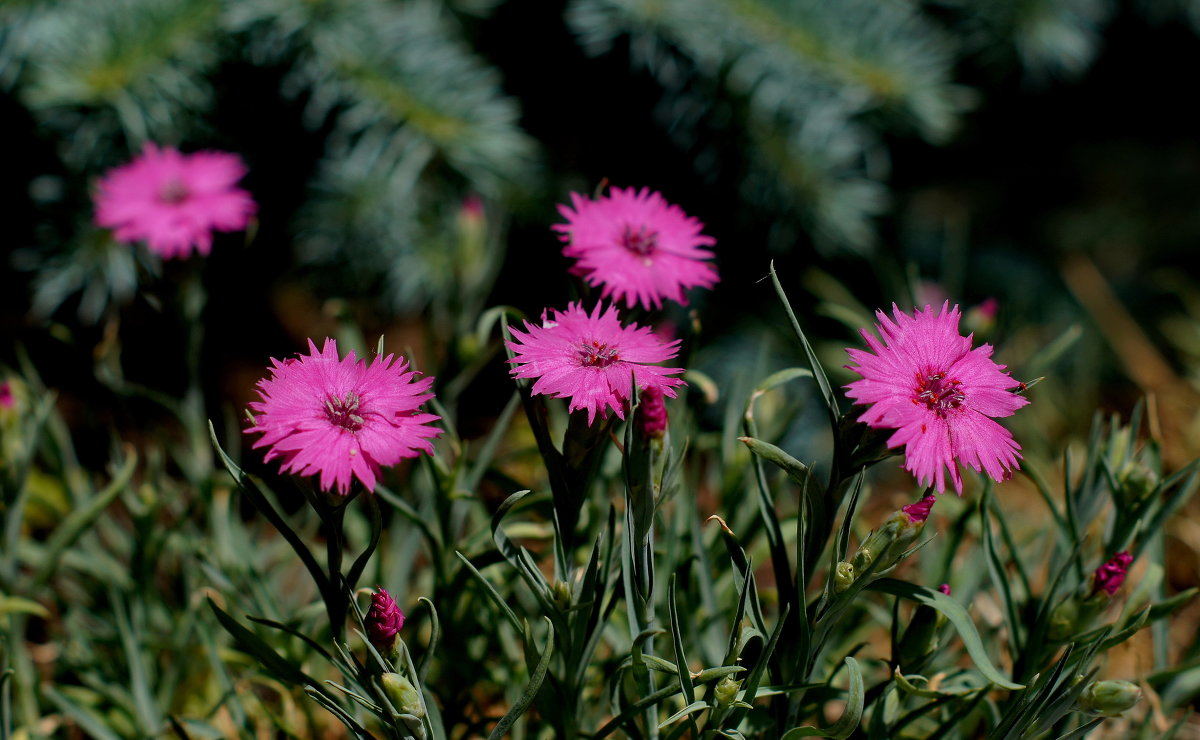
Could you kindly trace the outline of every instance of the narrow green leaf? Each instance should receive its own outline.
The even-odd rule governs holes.
[[[704,701],[695,701],[659,723],[658,728],[662,729],[691,714],[707,709],[709,705]]]
[[[937,591],[894,579],[882,578],[868,585],[868,589],[890,594],[931,606],[947,617],[958,633],[967,651],[979,671],[990,681],[1000,687],[1012,690],[1023,689],[1023,685],[1015,683],[1007,678],[995,668],[990,659],[975,626],[962,606],[952,599]]]
[[[1094,729],[1104,722],[1104,717],[1098,717],[1071,731],[1059,736],[1056,740],[1076,740],[1084,737],[1093,729]]]
[[[864,707],[865,689],[860,667],[853,657],[848,656],[845,658],[849,679],[845,710],[838,721],[828,728],[824,729],[808,726],[793,729],[784,734],[781,740],[795,740],[806,737],[826,737],[835,740],[843,740],[851,735],[858,727],[861,722]]]
[[[374,553],[380,541],[382,530],[382,519],[379,504],[375,496],[366,496],[368,504],[370,527],[370,539],[367,546],[354,562],[347,574],[345,580],[346,588],[351,592],[356,588],[359,578],[363,572],[370,558]]]
[[[89,709],[78,704],[57,690],[53,685],[46,684],[41,687],[41,693],[52,701],[62,713],[72,718],[90,736],[98,740],[122,740],[109,726],[109,723]]]
[[[240,648],[258,660],[263,667],[274,677],[297,686],[316,686],[316,682],[302,671],[296,664],[280,655],[256,634],[243,626],[235,619],[219,607],[210,597],[208,603],[221,625],[234,639]]]
[[[467,557],[460,552],[456,551],[456,555],[467,568],[473,577],[484,586],[486,593],[518,632],[522,631],[522,622],[505,600],[492,585],[475,567]]]
[[[802,330],[778,278],[772,261],[770,268],[770,274],[772,283],[779,298],[784,307],[794,332],[801,344],[811,367],[813,376],[817,383],[829,413],[833,432],[836,436],[840,412],[839,407],[828,378],[813,349]]]
[[[43,618],[48,618],[50,615],[49,611],[41,604],[33,600],[14,596],[0,596],[0,615],[7,614],[31,614]]]
[[[95,521],[103,512],[129,484],[138,460],[136,452],[132,447],[126,446],[124,461],[107,487],[88,500],[82,507],[74,509],[53,532],[47,544],[44,559],[34,576],[34,584],[38,585],[46,583],[62,560],[62,556]]]
[[[500,720],[489,735],[489,740],[502,740],[514,723],[522,716],[532,703],[538,692],[546,675],[549,665],[554,643],[554,624],[546,617],[547,625],[547,640],[539,661],[531,676],[528,684],[518,700]]]
[[[275,528],[288,543],[306,567],[322,595],[328,594],[330,585],[328,577],[307,546],[275,508],[258,486],[224,451],[217,439],[214,427],[210,419],[209,424],[210,438],[219,458],[242,492],[249,498],[256,508]]]
[[[678,572],[671,574],[668,591],[668,602],[671,632],[677,668],[676,675],[685,702],[694,698],[694,689],[684,649],[682,632],[678,612],[676,584]],[[689,714],[689,720],[692,730],[692,737],[699,737],[699,731]]]

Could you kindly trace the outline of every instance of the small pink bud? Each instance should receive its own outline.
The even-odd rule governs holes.
[[[936,498],[933,494],[925,497],[920,501],[916,503],[903,506],[901,509],[908,517],[911,523],[915,524],[925,522],[928,518],[932,508],[936,502]]]
[[[639,403],[636,416],[640,430],[646,438],[659,439],[663,437],[666,431],[668,423],[668,417],[663,395],[660,389],[653,387],[648,387],[641,390],[638,397]]]
[[[1129,567],[1134,559],[1128,551],[1123,551],[1115,554],[1112,558],[1097,569],[1093,576],[1092,595],[1102,591],[1111,596],[1115,595],[1125,579]]]
[[[404,624],[405,618],[395,601],[385,589],[379,588],[377,593],[373,594],[371,606],[365,618],[365,624],[368,636],[372,643],[380,653],[386,654],[391,651],[395,644],[396,637]]]
[[[484,207],[482,199],[476,194],[469,194],[463,201],[461,206],[462,212],[465,216],[476,218],[482,218],[484,214]]]
[[[944,583],[939,586],[938,590],[942,593],[947,596],[951,596],[951,588],[948,583]]]
[[[995,320],[998,310],[998,301],[993,297],[989,297],[979,304],[977,308],[984,318],[990,320]]]
[[[9,381],[5,381],[0,386],[0,407],[7,408],[12,408],[15,402]]]

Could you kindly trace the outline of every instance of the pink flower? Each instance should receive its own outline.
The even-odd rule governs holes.
[[[971,350],[972,337],[959,334],[960,311],[946,302],[936,315],[929,306],[909,316],[893,304],[894,321],[878,310],[876,330],[883,342],[864,329],[860,331],[873,353],[857,349],[846,350],[857,365],[846,366],[863,377],[849,384],[847,395],[857,403],[871,406],[858,419],[873,428],[896,428],[888,441],[888,447],[905,446],[905,468],[914,474],[922,486],[934,485],[939,492],[944,491],[947,468],[957,491],[962,492],[962,479],[956,463],[965,464],[998,480],[1007,479],[1018,466],[1019,448],[1009,431],[988,417],[1008,417],[1029,400],[1008,390],[1020,385],[991,359],[992,348],[988,343]]]
[[[148,142],[140,156],[129,163],[111,170],[100,180],[95,199],[95,221],[99,226],[115,230],[115,239],[125,242],[145,241],[150,249],[165,259],[189,257],[194,247],[203,256],[211,251],[212,231],[235,231],[243,229],[258,209],[249,192],[235,186],[247,171],[239,156],[222,152],[204,151],[185,156],[173,148],[160,148]]]
[[[283,471],[306,476],[320,474],[319,487],[328,492],[336,485],[339,493],[347,495],[352,473],[372,492],[382,466],[391,466],[422,451],[432,454],[431,439],[442,432],[429,424],[440,417],[416,411],[430,397],[431,377],[415,380],[417,372],[405,372],[407,360],[392,361],[394,356],[377,357],[369,366],[365,360],[356,360],[353,350],[340,361],[335,340],[327,338],[320,353],[310,338],[309,354],[280,361],[272,358],[271,377],[259,380],[258,391],[263,400],[248,404],[255,413],[255,424],[245,432],[264,434],[252,447],[270,446],[265,459],[281,458]]]
[[[664,299],[686,304],[685,290],[699,286],[709,289],[718,282],[717,270],[709,261],[713,253],[704,247],[715,245],[715,239],[700,233],[703,226],[697,219],[688,216],[677,206],[667,203],[660,193],[643,190],[613,188],[610,195],[593,200],[572,192],[572,206],[558,205],[559,210],[568,223],[553,226],[565,243],[564,255],[578,260],[571,271],[584,276],[592,286],[603,286],[602,298],[612,297],[631,308],[640,303],[645,309],[660,308]]]
[[[15,399],[9,381],[4,381],[0,386],[0,408],[12,408],[15,404]]]
[[[1128,551],[1123,551],[1116,554],[1108,561],[1099,567],[1093,575],[1092,595],[1102,591],[1111,596],[1115,595],[1124,581],[1129,567],[1134,559]]]
[[[576,302],[562,312],[555,310],[553,320],[544,319],[541,327],[525,322],[526,332],[510,328],[513,339],[506,344],[514,353],[512,375],[518,378],[537,378],[531,393],[571,399],[568,411],[587,409],[589,425],[593,421],[598,410],[603,418],[610,408],[623,420],[625,406],[631,395],[631,381],[635,376],[639,391],[656,390],[669,397],[676,397],[674,387],[685,384],[681,379],[666,377],[682,372],[682,368],[666,368],[648,364],[664,362],[675,357],[680,341],[663,342],[647,327],[621,326],[615,305],[603,310],[599,304],[590,315]]]
[[[387,590],[380,587],[376,593],[372,595],[372,603],[364,621],[368,637],[373,645],[382,653],[389,652],[394,645],[397,636],[405,622],[405,616]]]
[[[921,501],[901,507],[901,509],[908,517],[911,523],[919,523],[927,520],[936,501],[936,496],[930,495],[923,498]]]
[[[938,590],[943,594],[947,596],[951,596],[951,588],[948,583],[944,583],[939,586]]]

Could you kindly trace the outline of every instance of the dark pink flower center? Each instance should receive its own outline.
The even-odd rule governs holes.
[[[185,201],[190,195],[190,191],[184,182],[178,178],[172,178],[160,188],[158,195],[159,201],[165,204],[177,205]]]
[[[344,397],[330,396],[325,403],[326,418],[333,424],[352,432],[360,430],[365,425],[365,420],[359,412],[362,404],[362,399],[352,391],[348,391]]]
[[[592,367],[605,368],[619,361],[620,357],[616,348],[594,340],[580,342],[578,353],[580,364],[585,367]]]
[[[937,373],[924,374],[918,373],[913,402],[918,405],[922,403],[940,416],[945,416],[947,411],[960,408],[965,400],[965,396],[961,390],[961,381],[946,378],[943,374]]]
[[[647,229],[646,225],[641,225],[635,233],[631,226],[626,225],[619,242],[623,247],[640,256],[648,256],[654,251],[657,245],[657,232]]]

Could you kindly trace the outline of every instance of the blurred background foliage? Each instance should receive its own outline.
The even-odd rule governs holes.
[[[697,301],[703,341],[692,363],[721,390],[721,401],[696,411],[705,444],[730,459],[741,402],[763,376],[801,361],[763,276],[773,258],[826,367],[837,369],[875,308],[947,299],[969,308],[995,298],[999,313],[968,312],[968,323],[1021,378],[1047,377],[1013,425],[1033,464],[1055,465],[1061,447],[1084,438],[1096,409],[1127,415],[1143,396],[1165,469],[1175,470],[1199,451],[1200,283],[1194,255],[1200,240],[1200,119],[1190,93],[1200,58],[1200,3],[1190,0],[603,0],[8,0],[0,5],[0,128],[9,147],[0,188],[7,229],[0,262],[0,362],[58,391],[57,451],[92,473],[126,457],[118,437],[188,479],[189,456],[210,454],[189,423],[211,416],[236,448],[236,421],[268,357],[289,355],[309,336],[337,335],[354,344],[381,334],[439,377],[439,396],[466,441],[489,429],[511,393],[485,307],[507,303],[531,317],[578,294],[563,275],[553,204],[602,185],[650,186],[706,223],[717,244],[722,283]],[[104,170],[126,161],[147,142],[241,153],[261,213],[249,235],[223,236],[203,265],[157,264],[91,225],[90,191]],[[163,510],[171,492],[140,490],[114,531],[87,534],[85,567],[107,580],[166,551],[196,559],[169,530],[159,550],[111,550],[141,510],[186,531],[195,512]],[[169,624],[161,603],[139,602],[119,585],[71,616],[107,651],[134,656],[129,623]],[[269,570],[283,549],[240,561],[230,515],[219,565],[197,564],[231,593],[257,580],[244,568]],[[778,415],[781,446],[823,458],[813,403]],[[1196,583],[1200,536],[1187,524],[1176,535],[1168,582],[1180,589]],[[97,493],[79,480],[36,488],[48,523]],[[203,650],[215,686],[230,681],[215,643],[191,643],[187,620],[154,655]],[[150,698],[113,691],[108,704],[127,709],[128,737],[159,722]],[[166,660],[153,669],[162,705],[199,700]],[[276,686],[254,694],[282,718],[302,714]],[[73,677],[96,695],[118,679],[86,672]],[[208,303],[185,306],[193,270],[207,287]],[[203,316],[204,337],[180,334],[176,316]],[[168,594],[190,616],[192,584],[176,583]],[[179,405],[157,402],[145,385],[183,398]],[[257,614],[287,611],[260,593]],[[1197,690],[1184,684],[1173,700],[1186,706]],[[89,591],[67,581],[66,598]]]

